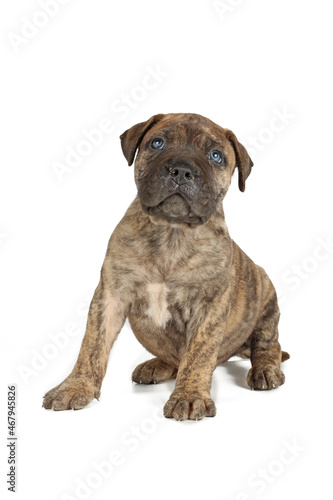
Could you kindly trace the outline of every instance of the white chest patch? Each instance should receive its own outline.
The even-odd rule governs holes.
[[[149,306],[145,314],[151,318],[158,326],[164,328],[167,322],[171,317],[171,315],[168,309],[167,296],[169,290],[164,283],[155,283],[147,285],[147,291]]]

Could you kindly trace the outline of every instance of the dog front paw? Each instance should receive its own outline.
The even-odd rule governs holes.
[[[197,394],[189,395],[172,395],[164,407],[164,416],[168,418],[174,418],[177,420],[184,420],[188,419],[195,420],[200,420],[205,417],[214,417],[216,414],[216,408],[212,399],[208,398],[204,398]]]
[[[269,365],[262,367],[252,367],[249,372],[247,378],[247,382],[249,386],[252,390],[267,390],[274,389],[284,384],[285,380],[285,377],[282,371],[275,366]]]
[[[94,398],[98,398],[100,394],[100,391],[92,386],[91,382],[88,380],[76,378],[70,376],[61,383],[61,384],[49,391],[45,394],[43,402],[43,407],[47,409],[59,410],[67,410],[71,409],[78,410],[83,408],[89,404]]]

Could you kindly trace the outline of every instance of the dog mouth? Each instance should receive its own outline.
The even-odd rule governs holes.
[[[175,194],[168,197],[159,204],[158,207],[166,216],[178,218],[181,217],[186,218],[190,213],[190,206],[188,202],[179,194]]]
[[[193,213],[191,209],[190,205],[186,199],[180,194],[176,193],[169,196],[160,202],[157,206],[153,207],[146,207],[147,215],[159,216],[166,219],[170,222],[175,222],[193,224],[195,225],[202,224],[202,218]]]

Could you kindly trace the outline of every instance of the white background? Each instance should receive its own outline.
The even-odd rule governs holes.
[[[76,0],[64,2],[52,18],[41,14],[40,1],[1,2],[1,134],[0,237],[1,371],[1,497],[12,498],[6,488],[7,459],[6,438],[6,387],[12,383],[18,384],[18,478],[16,499],[116,498],[165,499],[186,497],[222,500],[328,498],[332,488],[328,449],[332,447],[331,419],[332,285],[333,249],[324,242],[332,241],[332,139],[331,6],[329,1],[225,0],[225,13],[214,6],[213,0],[125,1],[121,2]],[[241,142],[257,141],[252,155],[255,163],[244,194],[238,192],[236,175],[225,201],[225,213],[231,236],[252,259],[266,269],[279,292],[281,313],[280,336],[282,346],[292,357],[283,367],[287,384],[273,392],[251,392],[244,381],[251,363],[235,358],[215,370],[211,392],[217,406],[217,418],[182,423],[162,418],[162,408],[173,388],[174,380],[157,386],[134,386],[130,374],[137,364],[151,357],[135,339],[127,323],[113,347],[100,401],[79,412],[53,412],[42,409],[42,395],[65,378],[75,363],[84,330],[87,308],[97,283],[109,236],[136,194],[132,172],[122,155],[118,136],[126,129],[158,112],[197,112],[234,131]],[[54,162],[65,163],[66,152],[85,139],[83,130],[92,131],[107,117],[115,127],[76,167],[59,178],[54,171]],[[108,477],[101,479],[94,468],[118,451],[121,457]],[[273,120],[277,112],[289,115],[285,122]],[[28,30],[27,19],[45,26]],[[153,70],[164,74],[155,80],[146,76]],[[132,104],[119,105],[129,94]],[[62,339],[63,345],[57,349],[54,338]],[[31,38],[19,39],[25,29]],[[273,124],[279,124],[279,131],[269,131]]]

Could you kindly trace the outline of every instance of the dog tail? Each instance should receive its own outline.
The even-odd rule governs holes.
[[[251,355],[251,351],[249,348],[244,350],[243,351],[236,354],[238,356],[245,359],[249,359]],[[284,351],[281,351],[281,362],[283,362],[289,359],[290,357],[289,353]]]
[[[281,354],[281,361],[283,362],[289,359],[290,358],[290,354],[288,352],[282,351]]]

